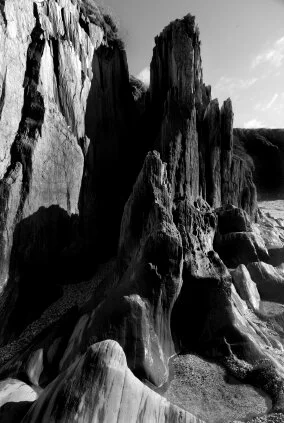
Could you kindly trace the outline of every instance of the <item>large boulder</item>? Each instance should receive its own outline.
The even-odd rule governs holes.
[[[263,240],[257,233],[251,232],[233,232],[223,235],[217,233],[217,234],[214,240],[214,248],[218,253],[228,268],[235,268],[241,264],[247,265],[249,263],[259,261],[269,262],[269,255]]]
[[[169,194],[166,167],[160,158],[158,153],[154,152],[147,155],[144,165],[125,208],[121,226],[116,283],[99,304],[93,303],[89,308],[89,312],[84,314],[75,327],[67,348],[61,362],[61,368],[66,368],[76,357],[84,352],[89,342],[98,342],[107,338],[115,339],[124,348],[129,366],[134,373],[158,386],[166,382],[169,376],[168,363],[169,358],[175,351],[170,329],[172,308],[180,291],[182,280],[182,267],[183,261],[181,236],[174,223],[172,212],[172,202]]]
[[[238,293],[243,300],[246,301],[249,306],[254,310],[258,310],[260,303],[260,296],[256,285],[251,278],[249,273],[247,269],[244,265],[239,265],[236,269],[231,272],[233,282]]]
[[[247,213],[242,209],[236,207],[232,205],[227,205],[222,207],[215,210],[218,217],[218,230],[221,235],[234,232],[248,232],[252,231],[250,219]]]
[[[274,267],[272,265],[262,262],[257,262],[253,263],[249,263],[247,267],[249,272],[252,279],[256,284],[259,292],[263,300],[273,301],[277,302],[284,303],[284,272],[282,269]]]
[[[82,421],[86,422],[101,421],[111,423],[122,423],[151,422],[163,423],[167,422],[202,423],[198,418],[173,405],[139,381],[128,368],[125,355],[120,345],[111,339],[91,346],[82,358],[74,362],[71,366],[49,385],[21,423],[53,423],[61,421],[72,422]]]
[[[9,378],[0,382],[0,421],[3,423],[18,423],[25,415],[33,403],[38,397],[38,393],[32,388],[23,382],[19,380]]]

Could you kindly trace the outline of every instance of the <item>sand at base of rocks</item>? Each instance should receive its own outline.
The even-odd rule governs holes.
[[[187,354],[174,357],[171,361],[173,376],[171,381],[167,389],[163,394],[168,400],[207,422],[214,423],[227,423],[235,421],[246,421],[255,417],[268,413],[271,408],[271,400],[262,392],[249,385],[243,384],[227,374],[224,368],[217,364],[206,360],[194,354]]]
[[[258,202],[258,204],[263,213],[267,214],[267,213],[271,215],[273,218],[278,219],[284,219],[284,200],[275,200],[271,201],[262,201]]]

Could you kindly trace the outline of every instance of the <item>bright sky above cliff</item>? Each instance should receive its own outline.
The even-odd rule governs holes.
[[[235,127],[284,127],[284,0],[125,0],[100,0],[108,6],[119,19],[123,36],[126,43],[130,72],[136,76],[142,72],[142,76],[147,77],[147,69],[150,63],[155,36],[173,19],[182,17],[189,12],[195,16],[201,32],[203,68],[205,83],[211,85],[213,96],[219,98],[220,103],[229,96],[233,99],[235,115]]]

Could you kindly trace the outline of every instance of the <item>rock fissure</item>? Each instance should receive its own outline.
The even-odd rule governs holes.
[[[5,4],[6,0],[0,0],[0,12],[4,22],[5,26],[7,26],[7,20],[5,10]]]

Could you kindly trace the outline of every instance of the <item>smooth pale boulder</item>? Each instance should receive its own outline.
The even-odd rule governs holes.
[[[38,393],[31,387],[25,383],[19,380],[10,378],[0,382],[0,419],[1,423],[18,423],[25,415],[34,401],[38,398]]]
[[[118,343],[112,340],[107,340],[91,346],[83,357],[75,362],[64,372],[59,375],[46,389],[21,423],[51,423],[68,422],[93,423],[101,421],[111,423],[133,423],[137,422],[144,423],[164,423],[168,422],[177,423],[202,423],[202,421],[187,412],[172,404],[139,381],[128,368],[125,355]]]
[[[233,282],[238,293],[243,300],[250,306],[255,310],[259,310],[260,300],[260,296],[256,285],[251,278],[249,273],[245,265],[239,265],[236,269],[231,272],[232,278],[233,278]]]

